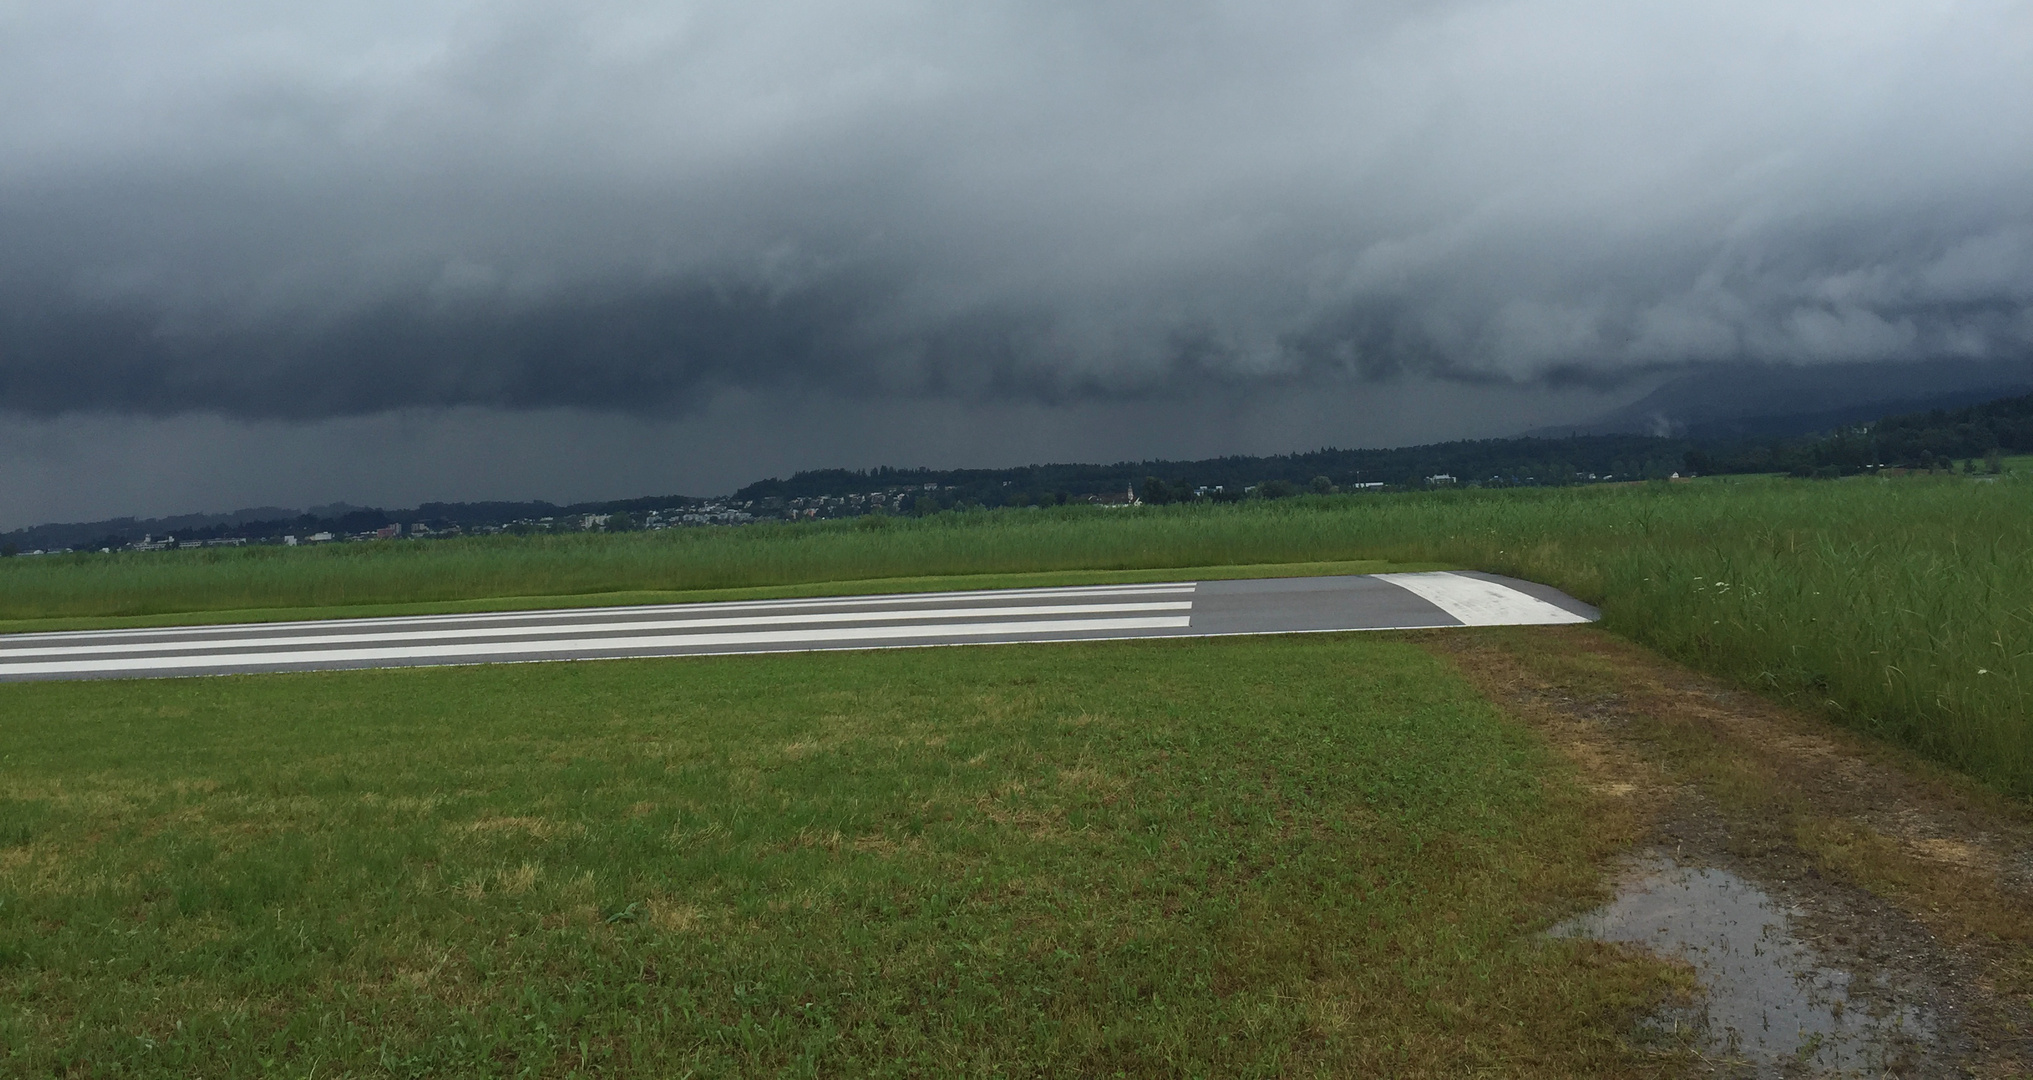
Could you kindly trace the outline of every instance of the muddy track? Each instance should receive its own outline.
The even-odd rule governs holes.
[[[1710,883],[1733,876],[1766,896],[1781,953],[1794,958],[1803,987],[1813,978],[1836,984],[1834,1037],[1858,1044],[1819,1046],[1820,1035],[1792,1055],[1761,1056],[1702,1028],[1702,1010],[1659,1017],[1662,1024],[1693,1024],[1694,1075],[1885,1075],[1905,1077],[2033,1076],[2033,809],[1901,752],[1688,670],[1594,628],[1536,628],[1412,635],[1422,646],[1453,663],[1491,699],[1550,738],[1603,800],[1603,826],[1629,836],[1627,863],[1605,869],[1628,903],[1672,868]]]

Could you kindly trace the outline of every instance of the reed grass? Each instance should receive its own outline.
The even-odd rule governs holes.
[[[1305,498],[1229,505],[950,513],[931,517],[610,535],[585,535],[14,559],[0,565],[0,619],[36,619],[656,591],[746,588],[913,577],[1347,561],[1441,562],[1542,580],[1602,607],[1608,627],[1686,661],[1824,711],[2021,795],[2033,795],[2033,482],[2010,475],[1995,481],[1919,476],[1816,481],[1729,477],[1690,483]]]

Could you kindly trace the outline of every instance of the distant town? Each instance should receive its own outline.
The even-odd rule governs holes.
[[[889,515],[921,516],[957,509],[1078,505],[1105,508],[1339,493],[1479,487],[1533,487],[1675,479],[1696,474],[1771,472],[1829,478],[1890,467],[1997,473],[2001,454],[2033,452],[2033,394],[2000,399],[1956,410],[1930,410],[1803,436],[1762,440],[1702,441],[1630,434],[1476,440],[1411,447],[1175,461],[1037,465],[1005,469],[824,469],[758,481],[724,497],[663,496],[559,506],[544,502],[427,503],[401,511],[336,504],[297,511],[269,506],[221,514],[39,525],[0,535],[0,555],[34,555],[269,545],[296,546],[513,534],[521,535],[701,528]]]
[[[89,551],[156,551],[270,544],[292,547],[339,543],[469,536],[636,531],[744,525],[762,521],[801,521],[883,514],[921,514],[977,504],[953,497],[954,485],[926,482],[865,492],[792,497],[697,499],[680,496],[633,500],[626,510],[609,506],[597,511],[543,504],[505,504],[531,511],[514,515],[498,513],[504,504],[427,504],[409,512],[339,507],[322,508],[330,517],[308,512],[293,519],[206,521],[196,514],[179,529],[165,522],[160,532],[150,530],[130,539],[131,527],[76,546],[18,549],[13,553],[26,556]],[[1075,504],[1125,507],[1141,503],[1132,487],[1118,492],[1040,497],[1028,505]],[[94,523],[119,528],[127,521]]]
[[[1538,486],[1674,476],[1687,446],[1674,440],[1624,435],[1468,442],[1386,450],[1328,451],[1265,457],[1233,457],[1193,462],[1150,461],[1109,465],[1069,464],[986,470],[828,469],[757,481],[727,496],[704,498],[675,495],[563,506],[540,502],[430,503],[399,511],[335,504],[298,512],[271,507],[221,514],[36,526],[0,537],[17,555],[168,550],[255,545],[297,546],[511,534],[524,535],[717,527],[861,517],[869,515],[920,516],[954,509],[1074,506],[1120,508],[1138,505],[1464,486]]]

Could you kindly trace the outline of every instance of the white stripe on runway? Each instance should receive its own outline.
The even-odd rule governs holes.
[[[109,638],[192,636],[242,634],[257,628],[268,632],[306,628],[342,630],[358,627],[391,628],[481,622],[556,622],[576,617],[610,618],[630,614],[673,614],[690,611],[711,612],[763,611],[787,607],[808,608],[942,605],[960,601],[1039,598],[1093,599],[1194,593],[1197,582],[1117,586],[1088,586],[847,596],[832,598],[725,601],[585,608],[532,609],[443,615],[388,616],[234,624],[131,628],[110,630],[54,631],[0,635],[0,643],[45,640],[82,641]]]
[[[0,635],[0,679],[193,675],[239,672],[896,647],[927,645],[1426,628],[1442,625],[1538,625],[1590,622],[1594,610],[1532,584],[1492,576],[1432,572],[1414,574],[969,591],[547,610]]]
[[[413,641],[577,635],[639,631],[693,630],[734,626],[954,620],[993,617],[1087,615],[1192,610],[1192,601],[1162,601],[1158,602],[940,608],[914,610],[823,612],[804,614],[759,614],[729,618],[568,622],[436,630],[403,630],[394,627],[377,632],[246,637],[216,637],[208,639],[11,648],[7,639],[0,639],[0,665],[19,658],[50,656],[79,656],[230,649],[273,649],[282,647],[351,644],[379,641]],[[505,651],[516,651],[517,642],[499,642]]]
[[[835,642],[848,643],[892,640],[1105,632],[1152,629],[1180,629],[1190,626],[1190,616],[1043,620],[941,626],[905,625],[709,634],[679,634],[520,643],[484,642],[436,645],[179,656],[134,657],[0,664],[0,677],[120,671],[160,671],[293,664],[347,664],[393,660],[526,657],[619,652],[643,649],[722,648],[734,646]]]
[[[1590,619],[1506,586],[1479,578],[1450,572],[1375,574],[1378,579],[1390,582],[1426,600],[1467,626],[1584,624]]]

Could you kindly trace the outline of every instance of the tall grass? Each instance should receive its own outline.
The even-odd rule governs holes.
[[[914,576],[1084,569],[1137,569],[1377,558],[1442,561],[1545,581],[1602,606],[1609,626],[1668,654],[1833,713],[1858,728],[1898,741],[2022,795],[2033,795],[2033,484],[2009,477],[1994,483],[1911,476],[1812,482],[1751,478],[1685,484],[1314,498],[1222,506],[949,514],[927,519],[667,532],[7,560],[0,568],[0,618],[34,618],[757,586]]]
[[[1853,727],[1906,745],[2020,795],[2033,795],[2033,558],[2033,485],[1916,479],[1860,479],[1835,483],[1762,480],[1639,491],[1597,499],[1586,492],[1545,501],[1462,506],[1445,528],[1382,547],[1545,581],[1602,605],[1607,626],[1672,656],[1832,715]]]

